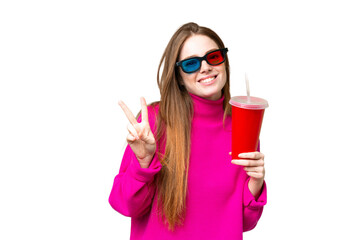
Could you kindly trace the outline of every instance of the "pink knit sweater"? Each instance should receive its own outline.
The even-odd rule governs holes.
[[[134,154],[128,145],[125,151],[119,173],[115,178],[109,201],[112,207],[121,214],[131,217],[131,239],[138,240],[154,239],[159,240],[185,240],[190,239],[223,240],[242,240],[243,232],[253,229],[256,225],[262,213],[263,207],[266,203],[266,185],[265,182],[261,194],[256,200],[248,189],[249,178],[241,166],[231,164],[231,155],[231,117],[227,118],[223,125],[223,99],[212,101],[191,95],[194,105],[194,115],[192,123],[191,140],[191,153],[189,166],[188,189],[185,220],[183,226],[177,228],[172,232],[159,220],[156,199],[156,188],[154,184],[154,176],[161,170],[161,165],[156,155],[147,169],[141,168]],[[151,128],[155,132],[155,117],[158,111],[158,107],[149,107],[149,121]]]

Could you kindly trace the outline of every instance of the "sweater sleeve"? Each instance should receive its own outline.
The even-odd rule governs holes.
[[[155,192],[154,176],[161,170],[161,164],[156,153],[148,168],[141,168],[141,167],[134,153],[129,145],[126,146],[119,172],[115,177],[112,189],[110,193],[109,200],[110,205],[117,211],[125,216],[134,217],[138,217],[143,215],[149,211]],[[153,132],[154,132],[154,119],[151,118],[149,113],[149,122]],[[152,118],[154,118],[153,114]]]
[[[256,200],[250,191],[248,185],[250,178],[249,176],[245,183],[244,188],[243,197],[244,199],[243,204],[244,202],[243,224],[243,231],[249,231],[253,229],[257,224],[257,223],[261,216],[263,209],[264,205],[266,205],[267,199],[267,193],[265,180],[261,191],[261,192],[258,198]]]

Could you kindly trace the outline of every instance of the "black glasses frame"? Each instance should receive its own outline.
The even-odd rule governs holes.
[[[214,66],[222,64],[226,59],[226,53],[228,52],[228,48],[221,48],[223,49],[219,49],[209,52],[202,57],[194,57],[188,58],[178,62],[176,62],[176,66],[181,67],[182,71],[184,71],[186,73],[192,73],[197,71],[201,68],[201,64],[204,59],[209,65]],[[185,71],[182,64],[184,64],[182,63],[189,60],[193,60],[191,59],[195,59],[200,61],[200,67],[197,69],[193,71]],[[210,64],[207,59],[207,56],[212,53],[216,52],[219,51],[220,51],[224,58],[224,60],[218,63],[214,64]]]

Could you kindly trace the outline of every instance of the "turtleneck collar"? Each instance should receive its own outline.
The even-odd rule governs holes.
[[[202,98],[193,94],[189,93],[193,101],[194,113],[194,118],[205,118],[209,120],[218,121],[223,121],[223,117],[224,113],[223,106],[224,96],[223,96],[218,100],[210,100]]]

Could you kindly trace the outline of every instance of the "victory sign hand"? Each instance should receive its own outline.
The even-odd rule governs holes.
[[[148,114],[147,105],[145,100],[142,96],[141,101],[141,112],[142,120],[139,124],[135,117],[126,105],[122,101],[118,101],[120,106],[124,112],[130,123],[128,126],[129,133],[127,137],[127,141],[131,148],[135,154],[142,168],[148,168],[149,165],[155,153],[156,149],[156,142],[153,134],[150,127],[148,119]]]

